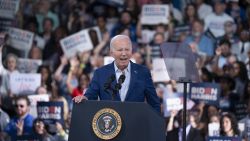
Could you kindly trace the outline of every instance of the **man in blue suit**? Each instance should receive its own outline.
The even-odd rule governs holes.
[[[111,39],[110,46],[110,55],[116,60],[112,63],[104,66],[96,70],[93,77],[91,82],[85,94],[82,96],[75,97],[73,100],[77,103],[81,102],[83,99],[94,100],[100,99],[101,100],[129,101],[130,102],[144,102],[146,98],[148,104],[149,104],[158,112],[160,112],[160,102],[155,90],[151,77],[150,71],[144,66],[139,65],[134,63],[130,61],[132,54],[132,45],[131,41],[129,37],[124,35],[117,35]]]

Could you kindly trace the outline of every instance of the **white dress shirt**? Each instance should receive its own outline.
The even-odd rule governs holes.
[[[125,79],[123,83],[122,82],[122,86],[120,90],[119,91],[120,96],[121,100],[121,101],[125,101],[125,100],[127,93],[127,92],[129,88],[131,73],[130,75],[131,70],[131,66],[130,61],[127,68],[126,68],[122,71],[119,69],[118,68],[115,63],[114,63],[116,78],[117,83],[120,76],[121,75],[124,73],[125,77]]]

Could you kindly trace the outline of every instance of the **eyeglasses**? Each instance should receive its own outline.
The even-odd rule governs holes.
[[[17,104],[15,106],[17,109],[18,107],[23,108],[24,106],[25,105]]]

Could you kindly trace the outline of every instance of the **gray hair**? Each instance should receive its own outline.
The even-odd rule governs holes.
[[[110,50],[113,50],[114,48],[113,44],[116,40],[120,39],[121,40],[128,40],[131,47],[132,47],[132,43],[129,37],[125,35],[117,35],[113,37],[110,42]]]

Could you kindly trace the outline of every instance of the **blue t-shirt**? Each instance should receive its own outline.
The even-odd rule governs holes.
[[[6,127],[4,131],[10,136],[12,141],[14,141],[16,139],[17,135],[17,129],[16,125],[17,123],[20,119],[17,117],[13,117],[15,118],[12,118]],[[28,114],[27,114],[25,118],[22,120],[24,120],[23,131],[23,135],[28,135],[32,134],[32,128],[34,117],[32,115]]]

